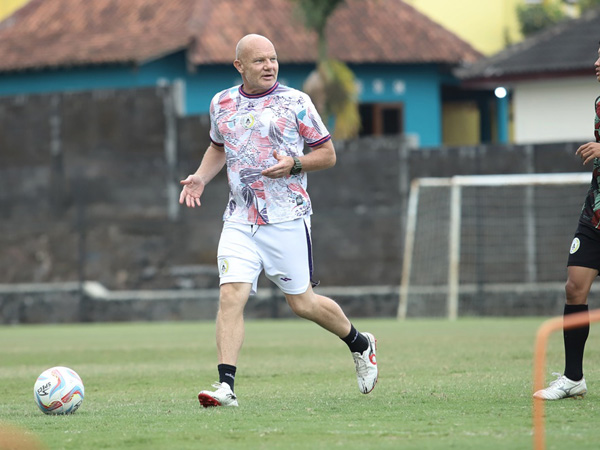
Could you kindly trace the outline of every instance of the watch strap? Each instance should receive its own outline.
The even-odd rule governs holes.
[[[291,176],[292,175],[296,175],[300,173],[302,169],[302,164],[298,157],[293,156],[294,164],[290,171]]]

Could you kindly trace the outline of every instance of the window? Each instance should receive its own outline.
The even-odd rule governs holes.
[[[359,111],[362,127],[361,126],[360,136],[367,136],[372,135],[376,136],[387,135],[395,135],[402,134],[404,131],[403,104],[379,104],[365,103],[359,105]]]

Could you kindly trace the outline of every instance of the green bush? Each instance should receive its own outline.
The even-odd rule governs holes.
[[[548,27],[556,24],[566,18],[565,12],[563,12],[559,3],[552,3],[548,4],[536,4],[526,5],[522,4],[517,7],[517,14],[521,30],[524,36],[528,36],[544,29]]]

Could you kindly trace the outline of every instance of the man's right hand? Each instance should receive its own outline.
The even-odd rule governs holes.
[[[204,190],[205,184],[199,175],[194,174],[189,176],[185,179],[180,181],[180,183],[183,187],[179,199],[179,204],[185,204],[189,207],[193,208],[196,206],[201,206],[200,198]]]

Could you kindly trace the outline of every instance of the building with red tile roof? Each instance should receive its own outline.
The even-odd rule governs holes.
[[[456,70],[464,86],[480,89],[492,89],[500,85],[508,90],[511,108],[506,108],[504,116],[499,115],[498,122],[508,123],[511,118],[514,131],[513,141],[518,144],[526,144],[542,142],[567,142],[588,141],[593,139],[594,99],[600,94],[600,90],[594,72],[594,62],[598,58],[600,14],[600,7],[586,11],[580,18],[567,20],[540,32],[496,54]]]
[[[317,52],[316,35],[305,28],[296,5],[290,0],[168,0],[30,0],[27,4],[0,23],[0,95],[8,95],[75,90],[142,87],[176,79],[182,86],[186,114],[207,114],[210,98],[218,91],[240,81],[232,65],[236,43],[246,33],[260,33],[270,38],[276,46],[280,63],[280,82],[299,88],[314,66]],[[467,43],[400,0],[347,0],[332,14],[327,29],[329,55],[348,63],[357,77],[362,114],[368,127],[367,134],[411,133],[426,147],[442,144],[442,104],[448,92],[455,93],[457,81],[452,74],[452,68],[477,61],[482,55]]]

